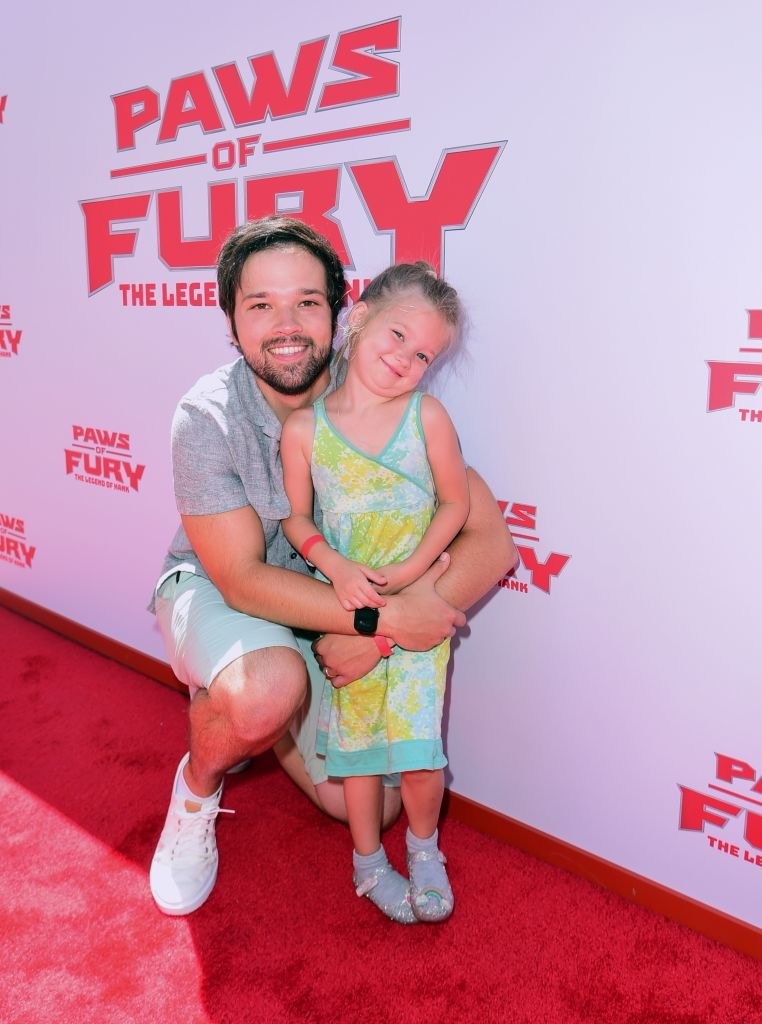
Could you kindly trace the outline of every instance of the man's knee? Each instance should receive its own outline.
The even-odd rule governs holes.
[[[239,739],[258,745],[265,739],[272,743],[282,735],[306,695],[307,677],[304,661],[298,651],[285,647],[275,647],[247,653],[219,673],[208,690],[210,698],[221,713],[228,719],[230,727]]]
[[[328,815],[342,822],[348,822],[348,817],[344,794],[343,783],[337,779],[328,779],[314,785],[315,796],[313,800]],[[383,786],[383,805],[381,826],[384,831],[395,823],[401,813],[402,805],[399,786]]]
[[[328,779],[315,785],[316,803],[329,816],[346,823],[348,819],[342,781],[335,779]]]

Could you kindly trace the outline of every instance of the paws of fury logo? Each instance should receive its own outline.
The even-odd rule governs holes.
[[[762,408],[749,408],[748,403],[750,398],[756,395],[762,383],[762,351],[762,310],[748,310],[748,339],[758,344],[739,347],[740,354],[757,355],[757,361],[737,361],[729,362],[706,360],[709,371],[708,402],[707,411],[711,412],[735,407],[737,395],[746,396],[744,407],[736,407],[741,422],[754,423],[762,423]]]
[[[0,304],[0,358],[10,358],[18,355],[22,336],[22,330],[14,328],[12,321],[11,310],[11,306],[6,304]]]
[[[123,493],[137,492],[146,467],[140,463],[134,465],[129,434],[86,426],[73,425],[71,446],[64,450],[66,475],[72,474],[76,481]]]
[[[400,115],[401,21],[399,17],[296,43],[286,53],[262,52],[243,60],[234,55],[222,63],[111,96],[118,166],[110,168],[111,180],[127,183],[126,193],[83,201],[89,295],[115,283],[115,261],[134,258],[139,234],[150,231],[157,239],[159,264],[173,272],[214,269],[220,245],[237,224],[273,213],[289,213],[309,223],[330,241],[347,269],[356,265],[342,222],[341,197],[348,184],[354,187],[372,231],[390,236],[391,263],[417,259],[423,252],[438,269],[443,265],[444,234],[465,228],[506,142],[457,146],[432,155],[432,177],[424,195],[412,195],[396,156],[387,152],[394,137],[414,131],[414,114]],[[185,233],[184,192],[174,176],[206,177],[208,224],[190,238]],[[123,305],[175,304],[175,288],[164,291],[159,282],[119,283]],[[159,172],[169,175],[161,188],[143,188],[135,182]],[[316,145],[338,155],[320,167],[312,163]],[[192,282],[204,303],[212,304],[201,282]],[[320,118],[333,112],[332,127],[325,129]],[[371,156],[377,145],[385,150],[382,156]],[[284,170],[284,153],[294,162]],[[167,153],[177,143],[183,153]]]
[[[538,556],[536,548],[525,542],[539,543],[540,538],[536,534],[537,506],[499,500],[498,503],[506,524],[514,540],[520,559],[520,565],[499,582],[499,586],[505,589],[526,593],[530,584],[549,594],[552,579],[560,574],[570,559],[570,555],[552,552],[542,562]],[[529,573],[529,583],[515,577],[521,568]]]
[[[0,560],[4,561],[21,568],[32,568],[32,564],[37,548],[27,543],[24,520],[0,512]]]
[[[681,785],[679,825],[680,830],[705,834],[710,849],[751,865],[762,867],[762,778],[749,763],[723,754],[716,754],[715,780],[704,787],[711,793],[703,792]],[[720,837],[717,832],[725,829],[732,822],[731,834]]]

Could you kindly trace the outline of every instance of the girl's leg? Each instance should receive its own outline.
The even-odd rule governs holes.
[[[355,848],[353,853],[354,883],[358,896],[364,895],[392,920],[405,924],[416,923],[410,903],[409,886],[407,880],[393,869],[380,842],[381,821],[383,808],[383,788],[380,776],[347,777],[344,781],[344,794],[350,830]]]
[[[445,920],[453,911],[454,899],[445,868],[446,859],[438,848],[438,833],[437,826],[444,789],[444,774],[441,769],[431,771],[421,770],[402,773],[402,799],[409,821],[407,833],[407,856],[413,912],[418,920],[432,922]]]
[[[344,794],[350,830],[356,852],[362,855],[371,854],[379,848],[380,842],[381,819],[383,806],[382,780],[380,776],[359,776],[344,778]]]
[[[420,838],[425,838],[431,835],[437,827],[444,791],[444,770],[421,770],[404,772],[401,776],[401,793],[411,832]]]

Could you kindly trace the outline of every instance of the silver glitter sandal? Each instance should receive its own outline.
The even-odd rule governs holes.
[[[374,869],[364,878],[359,880],[356,874],[353,878],[356,894],[361,897],[365,896],[390,919],[403,924],[416,924],[417,920],[411,905],[410,888],[406,885],[404,898],[400,901],[386,903],[381,900],[379,894],[375,891],[380,879],[390,873],[397,875],[404,884],[405,880],[388,862]]]
[[[447,863],[445,855],[438,848],[433,850],[407,852],[407,862],[410,879],[410,891],[412,911],[418,921],[425,922],[438,922],[446,920],[452,913],[454,906],[454,898],[444,867],[442,869],[446,887],[439,888],[430,885],[420,886],[416,880],[416,865],[432,861],[437,861],[444,866]]]

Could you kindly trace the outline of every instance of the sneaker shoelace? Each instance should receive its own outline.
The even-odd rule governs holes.
[[[209,856],[210,852],[209,843],[209,836],[213,829],[216,818],[219,814],[234,814],[235,810],[219,807],[214,807],[209,809],[191,813],[178,818],[177,829],[170,852],[170,857],[176,866],[192,866],[198,863],[198,855],[199,845],[203,843],[205,855]]]

